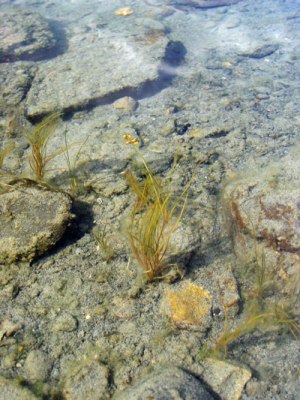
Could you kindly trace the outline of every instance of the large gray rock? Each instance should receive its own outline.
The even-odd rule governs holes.
[[[200,381],[191,375],[177,367],[171,367],[162,369],[155,371],[133,387],[115,396],[113,400],[143,400],[147,399],[158,400],[213,400],[213,398]]]
[[[30,261],[36,256],[42,254],[50,248],[60,239],[64,232],[67,224],[72,217],[71,211],[71,199],[67,195],[62,193],[39,189],[35,187],[20,187],[8,192],[0,195],[0,263],[9,264],[17,260]]]
[[[19,60],[33,60],[40,59],[48,54],[49,51],[55,47],[56,43],[55,37],[46,20],[41,17],[39,13],[33,10],[12,9],[0,11],[0,18],[1,22],[0,31],[0,62],[7,62]]]
[[[156,21],[154,23],[145,19],[137,19],[127,25],[122,25],[125,31],[100,30],[97,36],[78,35],[71,42],[67,53],[40,65],[29,92],[26,103],[27,113],[31,118],[58,110],[75,109],[96,103],[107,96],[126,89],[135,88],[145,82],[154,80],[159,77],[159,67],[164,56],[168,40],[164,33],[163,25]]]

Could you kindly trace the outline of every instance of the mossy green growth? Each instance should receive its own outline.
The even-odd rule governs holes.
[[[124,138],[127,144],[133,145],[138,156],[142,164],[143,180],[139,181],[131,170],[124,171],[125,178],[136,198],[131,215],[129,225],[127,232],[132,252],[134,257],[142,268],[147,281],[151,282],[155,280],[168,278],[170,268],[178,266],[168,263],[167,256],[170,240],[178,225],[185,209],[188,196],[187,193],[189,185],[184,188],[180,195],[176,197],[171,186],[171,176],[176,164],[175,161],[169,176],[165,179],[156,177],[151,171],[144,158],[138,149],[138,141],[129,135],[125,135]]]

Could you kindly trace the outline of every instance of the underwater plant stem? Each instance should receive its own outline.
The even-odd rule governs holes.
[[[229,332],[227,324],[226,323],[224,331],[221,335],[211,351],[211,355],[217,357],[221,355],[226,355],[228,351],[228,347],[233,341],[242,336],[255,330],[260,327],[265,328],[278,325],[284,325],[288,327],[291,332],[295,337],[299,336],[300,332],[299,326],[294,319],[289,317],[283,310],[280,311],[284,314],[279,316],[277,309],[275,310],[251,316],[240,323],[236,328]]]
[[[31,147],[31,153],[29,156],[29,163],[32,171],[35,176],[36,180],[41,181],[44,177],[46,171],[46,167],[48,162],[60,154],[65,151],[65,149],[61,149],[49,155],[47,153],[47,145],[50,138],[53,135],[56,128],[61,121],[61,113],[57,112],[52,114],[44,119],[38,124],[37,124],[32,133],[28,134],[26,137]]]
[[[143,183],[139,183],[131,171],[126,171],[125,175],[126,179],[132,190],[136,194],[137,198],[132,212],[128,234],[133,255],[143,269],[148,282],[163,278],[162,271],[171,266],[165,260],[171,237],[178,226],[186,206],[188,195],[186,194],[190,184],[186,186],[178,198],[173,202],[173,192],[170,188],[170,176],[166,182],[161,182],[155,178],[146,161],[136,146],[134,146],[134,150],[142,161],[143,166],[145,170],[145,177]],[[179,215],[174,219],[174,215],[177,209],[179,209]],[[133,141],[127,137],[130,141],[129,144],[133,144]],[[174,164],[171,170],[174,171]],[[183,201],[183,204],[179,204]]]

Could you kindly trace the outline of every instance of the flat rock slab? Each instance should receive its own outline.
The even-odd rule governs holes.
[[[40,255],[49,249],[60,239],[64,232],[68,221],[72,218],[71,209],[71,200],[66,194],[44,190],[32,187],[21,187],[0,195],[0,223],[1,227],[0,236],[0,264],[9,264],[15,261],[30,261],[38,255]]]
[[[0,11],[0,19],[1,23],[0,28],[0,62],[8,62],[20,60],[37,60],[42,58],[47,55],[48,52],[55,47],[56,43],[55,37],[49,26],[48,22],[37,12],[33,10],[11,9],[13,10],[8,10]]]
[[[168,40],[164,33],[164,28],[162,24],[156,21],[152,22],[145,18],[139,20],[135,19],[130,22],[122,23],[123,30],[113,28],[100,30],[97,35],[82,35],[72,39],[67,53],[40,65],[28,94],[26,103],[27,113],[31,118],[58,110],[79,109],[104,99],[110,95],[118,93],[128,89],[136,88],[145,82],[156,80],[159,76],[159,67],[164,57]],[[128,21],[129,17],[118,21]]]
[[[213,400],[213,398],[200,381],[191,375],[177,367],[170,367],[168,368],[162,369],[155,371],[135,386],[126,391],[123,392],[114,397],[114,400],[143,400],[147,399],[158,400],[171,400],[176,398],[178,400]]]

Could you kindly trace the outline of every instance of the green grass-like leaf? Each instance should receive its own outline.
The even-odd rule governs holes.
[[[53,135],[56,129],[61,122],[61,112],[56,112],[45,118],[39,123],[35,127],[32,132],[26,135],[26,138],[29,143],[31,147],[31,153],[29,156],[29,163],[36,180],[39,181],[43,179],[46,172],[46,168],[48,163],[53,159],[65,151],[65,147],[62,148],[53,153],[49,154],[47,150],[47,145],[49,140]]]
[[[138,181],[131,171],[126,171],[125,176],[129,185],[136,196],[136,200],[131,217],[130,224],[128,231],[129,240],[134,257],[142,268],[145,274],[147,281],[153,281],[157,279],[162,279],[166,276],[164,272],[172,266],[166,261],[166,257],[169,246],[170,240],[182,217],[188,197],[187,193],[189,185],[185,187],[179,197],[175,196],[170,184],[170,177],[164,180],[155,177],[140,152],[136,149],[137,152],[142,161],[145,176],[142,182]],[[175,162],[171,172],[172,175]]]

